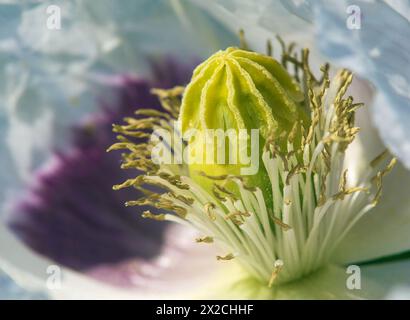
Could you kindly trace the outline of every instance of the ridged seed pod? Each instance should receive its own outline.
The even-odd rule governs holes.
[[[300,103],[304,97],[299,85],[277,61],[268,56],[253,52],[231,47],[223,51],[217,52],[197,67],[194,71],[191,81],[184,92],[179,119],[183,133],[190,129],[196,129],[200,132],[205,132],[206,129],[238,130],[243,129],[259,129],[259,158],[266,139],[274,137],[279,137],[277,143],[286,146],[286,133],[289,133],[296,122],[306,117]],[[227,164],[222,165],[216,164],[190,164],[191,176],[203,184],[210,184],[197,174],[200,170],[208,175],[239,175],[241,165]],[[263,187],[264,182],[267,178],[264,169],[260,169],[257,174],[248,179],[252,185]],[[195,139],[195,148],[205,148],[200,139]]]
[[[183,131],[191,128],[204,129],[228,128],[243,129],[260,129],[262,137],[266,138],[271,133],[278,133],[283,130],[290,130],[295,122],[300,119],[302,110],[298,104],[303,100],[303,94],[296,82],[278,62],[272,58],[258,53],[231,47],[223,51],[217,52],[196,68],[190,83],[187,87],[182,102],[180,117]]]

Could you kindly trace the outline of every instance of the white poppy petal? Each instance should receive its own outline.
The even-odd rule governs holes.
[[[361,266],[361,275],[372,279],[384,288],[383,298],[395,300],[410,299],[410,260],[408,259],[396,261],[390,262],[373,264]]]
[[[205,3],[199,0],[191,0],[191,2],[196,4],[211,14],[219,21],[225,25],[233,32],[237,33],[241,29],[245,30],[246,41],[254,51],[264,52],[266,48],[266,42],[268,39],[273,40],[276,35],[280,35],[288,41],[295,41],[301,46],[311,46],[313,38],[313,25],[300,17],[289,13],[288,5],[284,2],[270,0],[256,1],[251,2],[244,0],[231,0],[227,1],[219,0]],[[279,54],[281,50],[277,50],[274,54]]]
[[[3,204],[18,197],[24,184],[33,178],[32,172],[50,156],[51,148],[55,146],[64,150],[69,128],[96,107],[96,97],[100,98],[101,91],[107,94],[107,86],[103,77],[123,72],[141,75],[151,67],[146,58],[154,56],[171,54],[192,59],[209,53],[232,42],[233,35],[210,17],[191,5],[177,1],[124,1],[120,2],[107,0],[99,3],[89,2],[46,1],[25,3],[13,1],[0,5],[0,19],[2,26],[0,33],[0,79],[3,84],[0,94],[0,179],[2,183],[0,190],[0,219],[7,210]],[[61,14],[61,29],[51,30],[46,28],[48,16],[47,9],[50,5],[59,6]],[[24,247],[16,246],[17,254],[25,255]],[[2,250],[1,259],[8,261]],[[36,257],[30,254],[25,263],[31,259]]]
[[[381,200],[378,205],[360,220],[347,235],[338,248],[335,255],[337,261],[344,263],[364,261],[401,252],[410,249],[410,201],[406,187],[410,180],[410,172],[399,163],[389,175],[383,179],[383,192]],[[355,97],[356,101],[365,103],[364,107],[357,112],[356,123],[361,129],[358,137],[349,148],[348,166],[364,170],[375,157],[383,151],[385,147],[379,136],[378,131],[372,124],[371,115],[374,109],[373,102],[375,92],[366,81],[356,78],[353,83],[348,93]]]
[[[379,204],[357,223],[342,242],[336,252],[336,260],[344,263],[364,261],[398,253],[408,250],[410,247],[410,201],[407,190],[406,185],[410,178],[410,173],[401,165],[397,165],[389,176],[384,179],[383,184],[384,193]]]
[[[14,280],[25,288],[37,291],[47,292],[51,297],[59,299],[188,299],[212,297],[219,296],[218,291],[238,278],[238,272],[229,264],[222,264],[215,259],[211,259],[213,250],[211,247],[201,246],[195,243],[189,245],[190,249],[184,252],[166,252],[162,255],[162,259],[170,259],[169,264],[164,260],[161,263],[164,270],[153,279],[147,278],[145,284],[138,286],[121,287],[107,284],[94,278],[57,265],[52,261],[33,253],[12,235],[4,226],[0,224],[0,250],[2,254],[0,258],[0,267],[12,276]],[[193,234],[181,232],[179,225],[172,238],[178,236],[180,242],[192,241]],[[180,243],[181,247],[187,248],[187,244]],[[88,273],[99,272],[92,270]]]
[[[346,1],[330,2],[319,1],[314,3],[315,7],[315,20],[317,27],[317,41],[320,49],[333,62],[342,66],[347,67],[373,82],[380,93],[376,98],[373,118],[382,138],[391,151],[398,156],[406,167],[410,168],[410,143],[408,143],[410,114],[408,107],[410,103],[410,49],[408,39],[408,35],[410,31],[410,23],[408,19],[408,6],[404,2],[390,1],[390,6],[382,1],[376,2],[370,1]]]
[[[0,5],[0,20],[2,24],[0,35],[0,80],[3,84],[0,94],[0,161],[1,165],[0,174],[2,181],[12,182],[7,189],[3,187],[0,191],[0,199],[6,197],[5,193],[11,193],[13,185],[17,188],[28,179],[31,171],[50,154],[51,147],[62,143],[69,127],[83,116],[96,108],[96,99],[102,90],[98,75],[105,74],[122,73],[143,74],[149,71],[148,57],[163,55],[175,55],[182,59],[200,57],[231,43],[235,37],[204,12],[189,4],[176,5],[181,1],[121,1],[104,0],[98,3],[94,2],[40,1],[27,5],[19,1],[10,1],[9,5]],[[47,11],[50,5],[57,6],[61,15],[61,28],[57,29],[46,27],[51,14]]]
[[[218,267],[209,262],[208,255],[199,260],[205,263],[201,268],[189,271],[189,277],[183,271],[171,280],[164,278],[165,284],[171,285],[164,291],[164,285],[160,291],[151,288],[120,288],[106,284],[65,268],[61,268],[61,284],[51,277],[57,273],[53,262],[34,254],[26,248],[0,225],[0,246],[7,246],[6,254],[0,258],[0,267],[5,269],[18,283],[24,284],[24,287],[37,290],[41,289],[48,292],[53,297],[59,299],[177,299],[197,298],[278,299],[360,299],[388,297],[395,284],[404,283],[408,265],[405,267],[393,265],[370,266],[361,268],[361,290],[354,290],[348,287],[347,283],[351,274],[347,273],[345,268],[329,266],[305,278],[283,286],[273,290],[245,276],[243,272],[234,264],[227,262],[221,264],[214,261]],[[200,286],[197,279],[192,281],[191,277],[196,270],[201,279]],[[185,260],[179,265],[183,267]],[[175,285],[174,281],[179,283]]]

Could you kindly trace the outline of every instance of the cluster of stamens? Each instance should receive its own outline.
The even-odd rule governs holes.
[[[146,197],[126,202],[127,206],[148,205],[156,209],[142,213],[144,217],[159,220],[168,220],[196,228],[200,234],[196,240],[199,245],[217,244],[223,254],[216,256],[221,262],[236,260],[251,274],[270,286],[291,281],[313,272],[329,262],[336,247],[361,217],[377,204],[381,195],[383,176],[392,169],[396,161],[386,159],[388,154],[384,152],[373,160],[364,172],[355,172],[357,176],[352,182],[348,173],[357,169],[347,167],[346,159],[349,155],[349,146],[354,140],[360,129],[354,126],[355,112],[361,105],[345,94],[352,80],[352,73],[343,69],[331,81],[328,64],[321,68],[322,76],[318,81],[313,75],[308,64],[308,49],[301,50],[299,60],[293,45],[287,47],[283,45],[282,64],[302,87],[305,95],[304,106],[310,115],[310,122],[307,128],[298,122],[289,134],[286,148],[279,146],[274,138],[267,140],[261,158],[271,184],[272,204],[268,204],[263,193],[257,186],[248,186],[245,177],[228,175],[214,176],[202,172],[201,175],[212,181],[214,186],[211,192],[200,185],[191,178],[187,166],[182,164],[156,164],[151,156],[154,145],[152,141],[147,141],[151,132],[159,128],[174,131],[173,123],[178,117],[184,87],[155,91],[165,111],[142,109],[136,111],[138,118],[125,118],[125,125],[115,125],[113,130],[119,133],[118,140],[109,150],[125,149],[122,168],[139,170],[144,173],[113,188],[133,187],[143,192]],[[224,187],[227,183],[237,186],[238,193]],[[172,142],[162,137],[163,142],[172,147]],[[169,152],[174,155],[181,151],[170,148]]]

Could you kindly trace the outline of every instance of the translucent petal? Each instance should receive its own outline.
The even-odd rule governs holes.
[[[289,41],[296,41],[299,45],[312,47],[311,45],[313,38],[313,25],[298,16],[290,14],[288,5],[284,1],[264,0],[260,1],[232,0],[227,1],[219,0],[208,3],[198,0],[189,0],[207,11],[236,34],[242,28],[245,32],[246,40],[253,50],[261,52],[265,52],[267,39],[273,40],[277,34]],[[277,50],[278,55],[281,50]]]
[[[390,174],[383,179],[383,192],[380,202],[354,226],[340,245],[335,254],[336,260],[343,263],[359,262],[394,254],[407,250],[410,246],[410,201],[406,187],[410,179],[410,172],[399,163]],[[365,170],[371,161],[386,148],[380,138],[377,130],[372,124],[371,115],[375,107],[373,104],[375,91],[365,80],[355,79],[348,93],[355,97],[356,101],[365,102],[365,107],[357,111],[356,122],[361,129],[358,137],[348,149],[350,167],[359,170]],[[351,172],[351,179],[355,178],[355,173]]]
[[[407,259],[388,263],[382,263],[366,265],[361,267],[361,273],[365,276],[375,280],[384,288],[383,298],[387,299],[400,300],[404,299],[408,300],[410,297],[410,260]]]
[[[28,179],[31,171],[49,155],[51,146],[62,144],[68,128],[86,113],[95,110],[96,100],[100,92],[106,90],[102,75],[122,73],[143,74],[149,70],[148,58],[164,55],[175,55],[187,60],[205,55],[233,42],[233,35],[206,14],[190,4],[177,1],[123,1],[103,0],[98,3],[85,1],[70,2],[64,1],[10,1],[0,6],[0,18],[2,25],[0,36],[0,80],[2,84],[0,95],[0,178],[7,183],[8,188],[2,187],[0,191],[0,199],[11,193],[16,193],[22,182]],[[59,6],[61,14],[61,29],[47,28],[50,15],[47,11],[50,5]]]
[[[373,119],[380,132],[380,136],[386,144],[403,162],[406,167],[410,168],[410,143],[408,139],[409,131],[410,112],[408,107],[410,103],[410,49],[408,39],[408,35],[410,31],[410,23],[408,19],[408,6],[403,2],[390,1],[395,6],[390,6],[383,2],[352,1],[341,1],[336,4],[322,1],[315,3],[315,20],[317,27],[317,41],[320,49],[333,62],[349,68],[375,84],[379,93],[375,101],[375,107],[373,113]],[[352,29],[347,25],[352,15],[347,13],[347,9],[352,3],[360,8],[361,22],[361,29]],[[392,8],[404,10],[400,13]]]

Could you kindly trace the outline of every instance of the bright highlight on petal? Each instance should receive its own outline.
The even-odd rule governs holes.
[[[120,141],[108,150],[125,149],[129,152],[123,155],[123,168],[133,168],[147,173],[113,187],[119,189],[131,186],[145,193],[145,198],[127,202],[127,205],[150,205],[170,213],[145,212],[144,217],[160,220],[168,220],[195,227],[203,235],[195,240],[201,245],[216,243],[223,251],[215,258],[224,264],[237,260],[251,276],[271,287],[301,278],[329,264],[335,248],[360,218],[376,205],[381,195],[383,178],[395,165],[396,159],[388,160],[386,151],[370,162],[364,173],[346,166],[349,146],[360,130],[354,125],[355,111],[363,105],[344,95],[352,80],[352,74],[346,70],[340,70],[332,80],[329,76],[329,65],[322,66],[322,79],[316,79],[308,65],[308,49],[295,54],[294,46],[284,47],[281,66],[271,58],[257,53],[232,48],[217,53],[196,69],[191,82],[183,93],[183,88],[157,91],[166,111],[138,110],[139,119],[126,118],[127,124],[114,127]],[[203,183],[195,177],[187,164],[173,163],[158,163],[150,156],[160,140],[174,158],[181,158],[186,144],[175,148],[175,142],[185,130],[192,128],[220,127],[228,129],[252,128],[253,125],[263,127],[261,131],[264,143],[260,156],[270,189],[263,188],[264,181],[258,172],[259,186],[255,181],[229,171],[219,174],[200,173],[209,183]],[[149,137],[147,130],[162,130],[171,132],[146,143],[135,143],[132,138]],[[251,95],[258,90],[249,84],[256,83],[270,98],[259,99]],[[182,122],[182,133],[174,128],[173,124],[178,115]],[[310,115],[307,122],[297,116],[302,110]],[[154,193],[149,185],[162,188],[164,193]],[[221,83],[220,90],[211,90],[216,83]],[[355,180],[349,179],[349,171],[354,172]],[[232,85],[235,79],[244,85]],[[250,124],[250,119],[259,120]],[[247,113],[255,118],[243,116]],[[288,107],[281,110],[278,106]],[[217,82],[225,77],[225,81]]]

